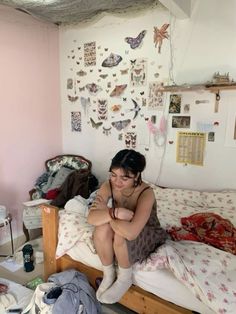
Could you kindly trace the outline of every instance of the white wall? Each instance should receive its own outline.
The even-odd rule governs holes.
[[[146,98],[148,103],[148,83],[156,81],[166,84],[201,83],[211,80],[214,73],[218,71],[222,74],[229,71],[231,78],[236,78],[235,44],[236,24],[235,16],[236,8],[236,1],[230,0],[223,2],[215,0],[204,1],[196,0],[193,7],[193,11],[190,19],[178,20],[171,16],[167,10],[162,7],[155,6],[139,14],[118,16],[114,15],[105,15],[93,22],[81,25],[60,28],[61,88],[63,127],[63,151],[80,154],[92,160],[94,172],[101,181],[105,179],[111,158],[120,149],[125,148],[124,140],[119,140],[118,135],[123,133],[112,127],[111,132],[108,136],[102,133],[102,127],[110,127],[112,122],[129,118],[133,119],[133,112],[127,112],[133,105],[131,99],[136,99],[140,105],[142,98]],[[176,162],[176,130],[171,127],[171,116],[168,112],[169,100],[169,94],[165,93],[165,107],[163,112],[148,110],[147,106],[142,106],[138,116],[125,131],[135,131],[137,135],[137,144],[136,149],[146,155],[148,165],[144,173],[145,179],[164,186],[171,186],[213,190],[227,188],[236,188],[234,161],[236,157],[236,146],[234,142],[232,147],[225,147],[225,137],[228,120],[228,113],[236,115],[236,106],[234,107],[236,95],[236,91],[222,91],[218,114],[214,112],[214,94],[200,91],[182,93],[182,104],[190,103],[191,127],[183,130],[199,131],[197,123],[211,125],[211,131],[215,132],[215,142],[207,142],[204,154],[204,166],[185,165]],[[129,75],[121,75],[120,70],[130,67],[130,61],[139,58],[146,58],[148,66],[146,87],[130,87]],[[159,147],[154,143],[152,134],[148,130],[145,118],[150,118],[153,114],[157,116],[157,127],[163,113],[169,122],[167,132],[166,146]],[[104,98],[108,100],[109,116],[107,121],[97,129],[91,127],[90,116],[97,122],[96,103],[99,98]],[[161,27],[164,23],[170,23],[168,30],[171,39],[163,41],[161,55],[157,51],[153,42],[153,26]],[[75,92],[80,97],[90,97],[91,103],[88,112],[84,114],[80,99],[73,103],[68,100],[68,96],[72,91],[66,88],[67,78],[72,78],[77,81]],[[83,44],[96,40],[97,66],[85,67],[83,61]],[[111,52],[121,55],[123,59],[119,65],[110,69],[101,67],[101,63]],[[124,38],[128,36],[136,37],[144,28],[147,33],[140,48],[130,49]],[[70,117],[71,111],[81,111],[82,132],[71,132],[71,124]],[[96,96],[89,95],[87,90],[78,90],[87,84],[92,82],[101,86],[103,90]],[[115,85],[129,84],[121,98],[112,98],[108,96]],[[110,109],[113,104],[121,104],[124,117],[119,113],[113,114]],[[194,104],[199,98],[210,102],[199,105]],[[80,77],[75,73],[80,70],[86,71],[87,75]],[[108,76],[105,80],[98,76],[107,72]],[[111,88],[107,87],[107,82],[111,82]],[[126,102],[122,101],[124,97],[128,98]],[[218,122],[219,126],[214,126],[214,122]],[[145,92],[142,97],[139,92]],[[158,71],[159,77],[154,76]],[[168,143],[173,140],[173,144]]]

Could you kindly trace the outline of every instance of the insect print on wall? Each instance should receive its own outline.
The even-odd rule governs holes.
[[[127,42],[130,46],[130,48],[135,49],[139,47],[142,42],[143,39],[147,31],[145,30],[144,30],[140,32],[137,37],[133,38],[134,37],[125,37],[125,42]]]
[[[148,105],[148,109],[150,109],[163,110],[164,104],[164,100],[163,85],[162,83],[154,82],[150,82],[149,85],[149,92]]]
[[[137,102],[133,99],[132,98],[133,105],[134,103],[134,108],[130,109],[127,110],[127,112],[133,111],[134,113],[133,121],[136,117],[137,117],[139,112],[141,109]]]
[[[81,132],[81,112],[77,111],[75,112],[71,112],[71,128],[72,132]]]
[[[169,33],[168,35],[167,28],[170,26],[168,25],[170,24],[166,23],[162,25],[160,29],[156,27],[154,27],[154,38],[153,36],[154,43],[156,48],[158,44],[158,53],[161,53],[161,49],[162,45],[164,39],[168,39],[169,37]]]
[[[131,64],[130,71],[130,84],[132,87],[137,86],[135,87],[147,85],[146,84],[147,72],[147,60],[140,58],[141,59],[130,60]]]
[[[134,149],[136,148],[137,134],[134,132],[126,132],[125,135],[125,144],[127,149],[133,148]]]
[[[122,61],[122,57],[121,56],[117,54],[112,53],[102,62],[102,66],[105,67],[112,67],[116,66]]]
[[[98,99],[97,103],[97,107],[98,119],[101,120],[107,120],[108,116],[108,103],[106,99]]]
[[[81,98],[80,96],[80,101],[84,111],[84,114],[87,115],[89,107],[91,106],[90,98],[88,98],[90,97],[86,98],[82,96]]]
[[[79,97],[78,96],[74,96],[68,95],[68,100],[71,102],[76,102],[77,101]]]
[[[127,86],[127,84],[124,84],[120,85],[116,85],[115,87],[110,94],[110,97],[117,97],[121,95],[123,93]]]
[[[95,66],[96,64],[96,42],[91,42],[89,43],[85,43],[84,46],[84,64],[86,67],[89,66]]]
[[[72,78],[68,78],[67,81],[67,89],[73,89],[73,79]]]
[[[131,124],[131,119],[127,119],[125,120],[115,121],[111,123],[114,128],[118,131],[120,131],[124,129],[129,126],[130,122]]]
[[[98,85],[95,83],[88,83],[90,84],[86,84],[85,86],[88,91],[90,95],[96,96],[101,90],[102,92],[102,88]]]

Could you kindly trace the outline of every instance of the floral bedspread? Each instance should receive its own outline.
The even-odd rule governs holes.
[[[211,308],[214,312],[221,314],[236,314],[236,257],[232,254],[215,248],[200,242],[184,241],[175,242],[167,239],[167,242],[158,249],[158,252],[152,254],[150,258],[141,264],[135,264],[135,270],[152,271],[162,268],[166,268],[173,272],[174,275],[191,290],[196,297]]]

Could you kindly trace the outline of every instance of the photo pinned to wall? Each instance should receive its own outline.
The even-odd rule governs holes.
[[[77,111],[73,111],[72,113],[71,111],[71,131],[74,132],[81,132],[81,112]]]
[[[173,116],[172,119],[172,128],[190,128],[190,124],[191,118],[190,116]]]
[[[156,110],[162,111],[164,107],[164,94],[162,90],[162,83],[156,82],[150,82],[149,84],[149,88],[148,105],[148,109],[153,110],[153,109]]]
[[[137,136],[136,132],[126,132],[125,135],[125,144],[127,149],[131,149],[129,148],[135,149],[137,144]]]
[[[97,102],[97,109],[98,119],[101,120],[107,120],[108,118],[108,101],[105,99],[98,99]]]
[[[138,58],[140,59],[130,60],[131,65],[130,70],[130,86],[132,87],[145,86],[147,81],[146,82],[147,76],[147,60],[143,58]]]
[[[235,104],[231,104],[229,105],[227,123],[226,127],[225,142],[225,146],[229,147],[233,147],[236,148],[236,113]]]
[[[208,135],[208,141],[210,142],[214,142],[215,140],[215,132],[209,132]]]
[[[91,66],[95,66],[96,64],[96,43],[94,40],[93,42],[85,43],[84,46],[84,66],[86,67]]]
[[[170,97],[169,109],[169,113],[180,113],[181,111],[181,95],[177,94],[171,94]]]
[[[198,132],[178,132],[177,137],[177,149],[176,162],[181,163],[203,166],[204,160],[204,153],[206,137],[206,133]]]

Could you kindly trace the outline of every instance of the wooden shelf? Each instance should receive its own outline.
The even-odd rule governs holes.
[[[192,91],[203,90],[207,90],[211,92],[216,93],[220,91],[221,90],[231,90],[236,89],[236,83],[233,83],[229,84],[204,84],[198,84],[186,85],[188,84],[180,85],[175,85],[163,86],[163,88],[161,90],[164,92],[181,92]]]

